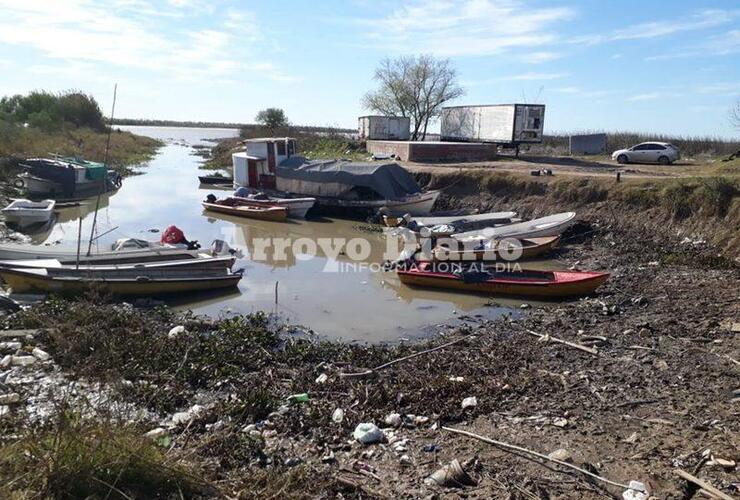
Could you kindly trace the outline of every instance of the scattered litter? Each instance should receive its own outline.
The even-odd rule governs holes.
[[[173,327],[168,334],[168,338],[173,339],[177,337],[185,332],[185,327],[181,325]]]
[[[548,454],[549,458],[561,461],[569,461],[572,457],[570,452],[564,448],[560,448]]]
[[[0,368],[6,368],[10,366],[12,362],[13,356],[11,355],[6,355],[1,359],[0,360]]]
[[[385,424],[394,427],[398,427],[400,426],[402,422],[402,418],[400,414],[396,413],[392,413],[388,415],[387,415],[384,420]]]
[[[7,352],[14,352],[22,348],[22,344],[21,342],[13,341],[6,341],[4,342],[0,342],[0,351]]]
[[[475,486],[477,483],[470,475],[466,473],[457,459],[454,459],[452,462],[436,471],[423,482],[428,485],[435,485],[450,487]]]
[[[448,380],[452,382],[462,382],[464,381],[464,377],[460,376],[450,376]]]
[[[301,394],[296,394],[289,396],[288,395],[287,401],[291,403],[300,403],[309,402],[310,398],[308,394],[306,393],[299,393]]]
[[[399,459],[401,464],[406,465],[410,465],[412,464],[412,460],[411,459],[408,455],[404,454]]]
[[[196,404],[186,411],[182,412],[178,412],[174,414],[171,418],[172,424],[176,426],[188,423],[202,412],[203,408],[201,405]]]
[[[553,419],[552,423],[554,426],[563,428],[567,426],[569,421],[565,418],[561,417],[557,417]]]
[[[41,349],[37,347],[34,347],[32,351],[32,355],[37,359],[40,361],[46,361],[50,359],[51,357],[48,353]]]
[[[11,363],[14,366],[29,366],[34,364],[37,360],[34,356],[12,356]]]
[[[344,417],[344,411],[340,408],[336,408],[338,409],[335,409],[332,415],[332,418],[333,422],[337,423],[341,423],[343,421]]]
[[[431,444],[424,445],[421,450],[428,453],[438,452],[442,449],[441,448],[438,444],[431,443]]]
[[[143,436],[150,439],[155,439],[155,440],[166,435],[167,431],[163,428],[162,427],[158,427],[156,428],[151,430],[145,433]]]
[[[461,406],[462,406],[462,409],[472,408],[477,406],[477,398],[474,396],[470,397],[468,397],[463,399]]]
[[[626,443],[634,444],[635,443],[639,440],[639,435],[637,432],[633,432],[632,434],[623,440]]]
[[[287,459],[286,459],[284,463],[286,467],[293,467],[298,465],[302,463],[302,459],[298,457],[292,457]]]
[[[315,382],[318,384],[323,384],[327,382],[329,377],[328,376],[327,374],[323,373],[322,372],[315,380]]]
[[[374,423],[360,423],[355,429],[353,433],[353,438],[363,444],[372,444],[380,442],[385,438],[384,433]]]
[[[629,484],[629,488],[623,492],[623,500],[647,500],[649,496],[647,490],[645,486],[642,482],[632,480]]]
[[[17,393],[10,393],[6,394],[0,395],[0,405],[7,405],[19,403],[21,399],[19,394]]]

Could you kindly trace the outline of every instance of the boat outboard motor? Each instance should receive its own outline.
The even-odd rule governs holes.
[[[230,247],[228,243],[219,239],[213,241],[211,248],[211,255],[214,256],[229,255],[233,256],[238,259],[243,258],[243,252],[239,249],[235,249]]]
[[[217,197],[214,194],[210,193],[212,194],[208,194],[206,198],[206,202],[210,203],[214,203],[217,201]]]
[[[200,244],[196,240],[192,241],[187,240],[182,230],[175,226],[171,225],[165,229],[160,240],[161,244],[176,245],[185,245],[190,250],[196,250],[200,248]]]

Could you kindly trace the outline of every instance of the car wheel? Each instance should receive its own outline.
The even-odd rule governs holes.
[[[617,158],[617,162],[620,164],[627,164],[629,161],[627,155],[623,154],[620,154]]]
[[[670,159],[666,156],[661,156],[658,158],[658,162],[662,165],[668,165],[671,163]]]

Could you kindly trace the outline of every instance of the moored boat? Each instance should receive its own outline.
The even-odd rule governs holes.
[[[288,211],[286,207],[274,205],[269,205],[265,206],[248,202],[247,200],[232,198],[234,197],[217,200],[214,195],[209,195],[208,199],[202,203],[203,207],[207,210],[240,217],[268,221],[282,222],[287,219]]]
[[[32,158],[21,161],[18,165],[26,171],[16,179],[16,186],[24,189],[29,197],[44,196],[67,199],[79,199],[117,190],[121,185],[121,178],[119,174],[111,170],[101,163],[93,162],[82,159],[56,156],[49,158]]]
[[[236,260],[234,256],[222,256],[216,257],[205,254],[201,254],[193,258],[174,260],[122,263],[91,264],[83,261],[79,264],[75,261],[62,261],[55,259],[19,260],[0,261],[0,268],[23,268],[46,269],[51,274],[63,274],[70,270],[92,272],[102,272],[120,270],[161,269],[212,269],[231,268]]]
[[[397,274],[402,283],[407,285],[438,288],[484,294],[544,298],[560,298],[587,295],[593,292],[608,279],[609,273],[577,271],[543,271],[535,270],[477,271],[463,266],[457,267],[423,262],[406,269],[398,269]]]
[[[233,178],[225,176],[219,173],[211,175],[198,176],[199,182],[206,185],[233,185]]]
[[[477,214],[445,216],[413,217],[406,215],[402,217],[384,216],[383,219],[386,226],[391,227],[412,225],[414,227],[430,227],[442,225],[451,225],[462,231],[494,225],[508,224],[516,221],[517,213],[512,211],[506,211]]]
[[[528,259],[540,255],[554,248],[560,240],[560,236],[550,236],[548,237],[522,238],[522,239],[507,238],[500,240],[487,240],[481,245],[470,245],[467,249],[463,243],[456,240],[447,241],[437,245],[432,252],[432,261],[510,261]]]
[[[48,222],[54,216],[55,200],[45,200],[36,202],[25,199],[16,199],[1,211],[4,216],[7,223],[15,224],[22,227],[30,225]]]
[[[115,295],[126,296],[156,296],[235,287],[242,277],[241,272],[232,272],[227,269],[185,269],[178,271],[171,269],[152,269],[118,270],[93,273],[86,270],[79,270],[78,274],[58,275],[46,269],[18,268],[0,268],[0,277],[9,287],[13,293],[40,292],[78,295],[92,287],[100,287]]]
[[[254,192],[244,187],[239,187],[234,194],[234,198],[239,199],[245,199],[250,203],[262,206],[285,206],[288,210],[288,217],[297,218],[305,218],[308,212],[316,204],[316,199],[312,197],[291,198],[289,197],[280,197],[269,195],[263,192]]]
[[[511,238],[527,238],[551,236],[556,236],[561,234],[575,222],[576,212],[565,212],[523,222],[495,227],[488,227],[483,229],[458,233],[452,236],[461,241],[471,240]]]

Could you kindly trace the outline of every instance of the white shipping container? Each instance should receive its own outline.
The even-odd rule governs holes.
[[[410,118],[406,117],[382,116],[363,116],[358,118],[358,130],[360,139],[373,140],[409,140],[410,136]]]
[[[441,130],[441,140],[446,141],[488,142],[504,144],[541,143],[543,135],[545,106],[532,104],[507,104],[501,105],[467,106],[446,107],[442,109]]]

